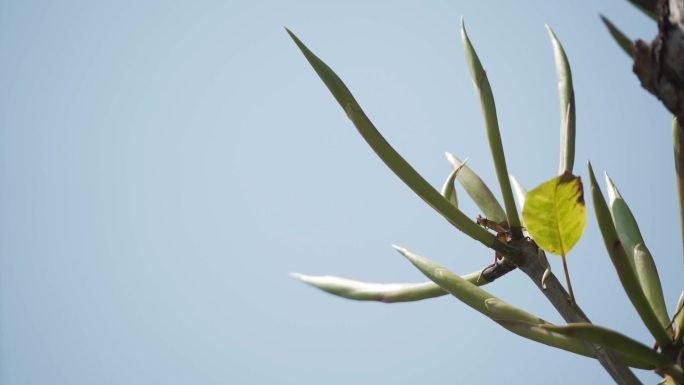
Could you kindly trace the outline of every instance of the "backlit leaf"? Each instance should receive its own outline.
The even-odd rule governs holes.
[[[572,249],[582,236],[586,223],[586,209],[584,199],[582,183],[580,177],[565,173],[546,182],[527,193],[523,210],[523,217],[527,230],[532,236],[537,244],[546,251],[559,255],[566,255]]]

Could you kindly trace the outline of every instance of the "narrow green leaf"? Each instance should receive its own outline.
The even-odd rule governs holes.
[[[593,352],[587,345],[576,339],[567,337],[560,334],[540,328],[541,325],[552,325],[538,317],[504,302],[482,289],[465,280],[442,266],[426,258],[411,252],[395,245],[396,249],[424,274],[435,283],[467,305],[493,320],[509,330],[523,337],[554,347],[593,358]],[[628,364],[634,367],[648,368],[639,362],[635,363],[634,360],[625,360]]]
[[[508,224],[506,214],[504,210],[501,206],[492,192],[480,177],[476,173],[457,157],[450,153],[446,152],[447,159],[454,169],[462,168],[458,175],[458,180],[464,188],[468,194],[482,211],[486,218],[493,221],[508,229]]]
[[[554,254],[565,256],[581,238],[586,224],[586,212],[581,178],[567,173],[554,178],[527,193],[525,205],[523,209],[523,216],[527,230],[532,236],[537,244],[543,249]]]
[[[678,196],[680,215],[681,238],[682,244],[682,249],[684,252],[684,130],[679,123],[677,118],[673,116],[673,123],[672,121],[673,130],[674,152]]]
[[[639,342],[613,330],[588,323],[571,323],[565,326],[558,326],[544,325],[540,327],[554,332],[609,348],[624,356],[635,360],[639,360],[642,364],[652,366],[656,368],[664,368],[671,367],[674,363],[665,357]]]
[[[653,20],[658,21],[658,18],[656,13],[657,5],[657,0],[628,0],[629,2],[647,16]]]
[[[417,301],[441,296],[448,294],[442,288],[432,282],[416,283],[405,283],[391,284],[369,283],[331,276],[310,276],[291,272],[291,276],[301,281],[319,289],[334,295],[345,298],[360,301],[376,301],[388,303]],[[475,274],[473,281],[477,280],[477,274]]]
[[[674,340],[678,342],[680,341],[684,335],[683,330],[684,332],[684,290],[680,296],[672,318],[673,320],[673,325],[675,334],[674,335]]]
[[[560,164],[559,169],[559,174],[567,173],[572,173],[574,163],[576,130],[575,125],[575,106],[574,93],[571,70],[565,51],[553,30],[547,25],[546,27],[552,42],[558,82],[558,88],[560,104],[561,126]]]
[[[296,273],[289,273],[293,278],[336,296],[359,301],[377,301],[387,303],[410,302],[443,296],[449,293],[433,282],[411,283],[370,283],[332,276],[312,276]],[[478,287],[490,283],[482,276],[481,271],[478,271],[462,276],[463,279]]]
[[[450,202],[456,207],[458,207],[458,203],[456,190],[454,185],[455,179],[460,170],[454,168],[450,173],[445,182],[442,188],[441,193],[444,198]]]
[[[529,322],[533,324],[539,324],[547,322],[523,310],[509,304],[495,297],[485,300],[485,306],[487,309],[491,318],[497,321],[514,321]]]
[[[527,191],[512,174],[509,177],[514,191],[519,205],[521,208],[524,207],[527,193]]]
[[[392,171],[419,196],[457,228],[469,236],[479,241],[485,245],[512,257],[519,255],[519,251],[511,246],[496,239],[494,235],[478,225],[447,200],[432,186],[405,160],[398,154],[378,131],[366,115],[343,82],[330,68],[307,48],[293,33],[287,30],[291,37],[322,80],[345,111],[363,138]]]
[[[465,53],[474,85],[478,92],[484,117],[486,130],[498,180],[501,190],[508,222],[514,235],[521,236],[522,234],[520,221],[514,199],[508,175],[504,151],[499,130],[496,108],[493,95],[485,70],[484,70],[471,42],[468,37],[463,20],[462,18],[461,25],[461,34],[465,49]]]
[[[599,227],[601,231],[605,246],[625,291],[645,325],[661,347],[669,346],[672,342],[668,334],[656,315],[648,301],[642,289],[636,274],[629,261],[622,244],[617,234],[609,208],[597,183],[590,162],[587,162],[591,185],[591,193],[593,200],[594,208]]]
[[[465,166],[468,160],[463,161],[458,167],[454,167],[448,177],[442,189],[442,195],[455,206],[458,207],[458,203],[457,196],[454,184],[456,178]]]
[[[500,320],[495,321],[508,330],[518,335],[546,345],[573,352],[584,356],[593,357],[592,350],[585,345],[581,343],[576,339],[567,337],[567,336],[544,329],[538,324],[534,324],[518,321],[513,321]]]
[[[470,307],[491,318],[497,320],[520,321],[535,324],[539,324],[546,323],[546,321],[523,310],[508,304],[470,282],[453,273],[444,267],[426,258],[411,252],[404,248],[397,246],[393,247],[398,251],[431,280],[435,283]]]
[[[550,330],[545,326],[553,326],[549,324],[533,324],[517,321],[497,321],[501,326],[514,333],[547,345],[576,353],[584,356],[593,357],[593,353],[586,343],[577,343],[581,340]],[[630,367],[649,370],[654,369],[653,365],[644,363],[642,359],[636,359],[626,356],[622,356],[625,363]]]
[[[491,318],[497,318],[522,321],[536,324],[545,323],[545,321],[523,310],[514,307],[505,303],[491,294],[464,279],[438,264],[426,258],[411,252],[404,248],[397,246],[392,246],[405,257],[424,274],[435,283],[469,306],[481,313]]]
[[[633,41],[629,38],[609,20],[609,19],[602,15],[599,15],[602,21],[615,41],[629,57],[634,58],[634,45]]]
[[[606,173],[605,177],[608,188],[609,206],[614,225],[627,257],[636,274],[642,289],[647,299],[663,328],[668,329],[669,318],[657,269],[649,250],[645,245],[636,220],[624,199],[610,177]]]

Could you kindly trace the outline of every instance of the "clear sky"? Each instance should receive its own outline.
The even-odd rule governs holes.
[[[543,23],[553,26],[571,60],[577,98],[577,171],[586,178],[585,161],[591,159],[597,172],[608,170],[635,214],[659,268],[671,312],[684,284],[672,156],[670,117],[657,101],[640,88],[630,63],[602,27],[597,13],[605,13],[632,37],[653,38],[656,25],[624,1],[301,1],[0,1],[0,377],[2,385],[49,384],[391,384],[608,383],[610,379],[598,363],[516,337],[451,297],[410,304],[355,303],[322,293],[289,278],[287,273],[330,274],[375,282],[424,281],[424,277],[389,246],[396,243],[466,274],[492,262],[493,254],[455,230],[411,192],[371,152],[282,28],[288,26],[342,77],[386,138],[433,184],[440,187],[449,170],[443,151],[470,158],[470,165],[498,192],[477,99],[469,77],[457,27],[462,15],[494,89],[509,169],[529,189],[555,175],[558,165],[559,112],[552,49]],[[650,344],[652,340],[620,286],[590,212],[586,234],[568,258],[577,300],[592,319]],[[522,273],[515,272],[487,287],[497,296],[553,322],[562,320]],[[459,189],[463,210],[473,217],[479,213]],[[647,383],[657,383],[657,375],[638,373]],[[556,272],[562,272],[560,258],[549,256]]]

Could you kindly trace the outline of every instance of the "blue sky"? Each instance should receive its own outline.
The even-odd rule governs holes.
[[[658,266],[671,312],[682,289],[682,257],[672,161],[670,117],[654,98],[641,89],[628,61],[601,25],[598,13],[605,13],[632,37],[653,38],[657,27],[625,1],[460,1],[294,2],[170,1],[36,2],[0,2],[0,288],[0,383],[11,384],[399,384],[596,383],[610,381],[598,363],[516,337],[451,297],[398,305],[352,302],[332,297],[290,279],[286,273],[330,274],[377,282],[421,281],[425,278],[389,246],[397,243],[465,274],[491,263],[494,255],[452,228],[399,181],[368,148],[282,28],[288,26],[342,77],[386,138],[433,184],[440,187],[449,170],[443,151],[470,158],[469,164],[498,192],[478,103],[467,70],[457,26],[462,15],[493,86],[509,169],[529,189],[555,175],[558,162],[559,112],[552,49],[543,24],[553,26],[571,60],[577,100],[577,171],[586,176],[584,165],[589,158],[597,171],[608,170],[634,212]],[[618,283],[591,212],[586,234],[568,258],[576,299],[595,323],[615,328],[650,345],[651,339]],[[553,322],[562,321],[527,278],[515,271],[487,288],[497,296]],[[475,218],[478,211],[459,190],[464,211]],[[656,375],[639,372],[645,382],[656,383]],[[552,258],[553,267],[561,272],[560,258]]]

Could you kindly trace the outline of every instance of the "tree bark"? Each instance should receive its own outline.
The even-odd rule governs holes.
[[[684,117],[684,0],[659,0],[656,9],[659,33],[652,42],[648,43],[642,40],[637,40],[635,44],[635,59],[633,69],[643,87],[657,97],[669,111],[681,121]]]

